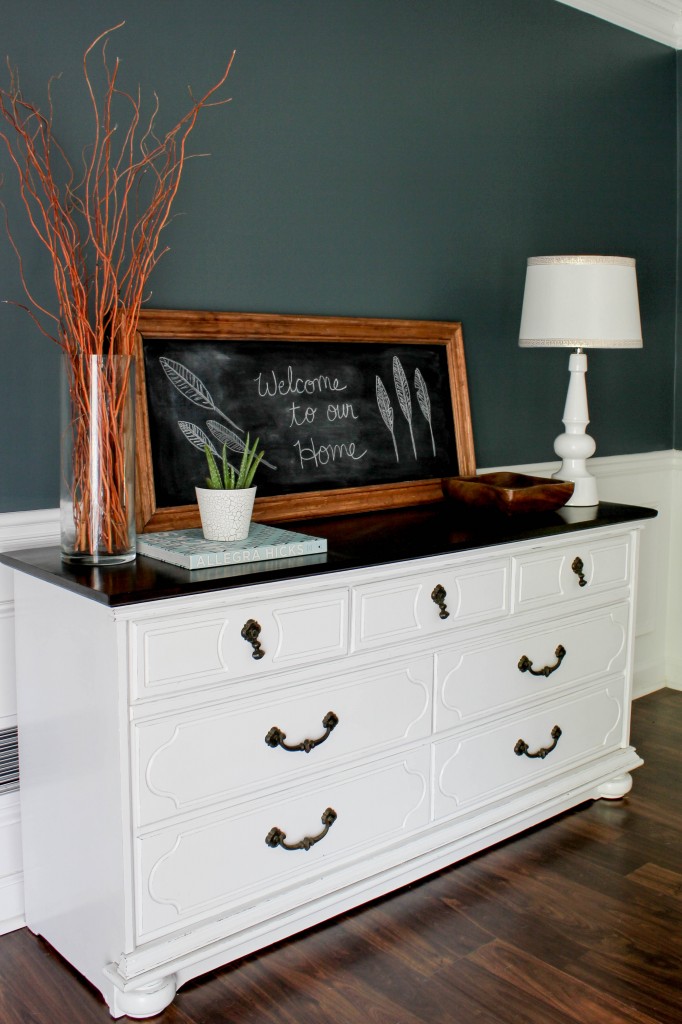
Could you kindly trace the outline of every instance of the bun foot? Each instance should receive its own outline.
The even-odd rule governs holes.
[[[170,976],[150,983],[133,990],[115,992],[113,1013],[116,1017],[124,1015],[134,1019],[142,1019],[154,1016],[161,1013],[172,1001],[176,993],[176,984],[175,975]]]
[[[597,791],[598,797],[609,799],[619,799],[625,796],[632,788],[632,778],[629,773],[625,773],[605,782],[600,785]]]

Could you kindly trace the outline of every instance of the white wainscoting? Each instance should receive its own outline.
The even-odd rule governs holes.
[[[603,500],[655,508],[659,515],[648,522],[641,538],[633,693],[637,697],[666,686],[682,689],[682,640],[679,636],[679,617],[682,607],[682,452],[666,451],[643,454],[590,459],[590,470],[598,480],[599,497]],[[494,468],[548,476],[558,468],[558,461],[519,466]]]
[[[669,540],[667,550],[669,573],[668,597],[667,601],[665,679],[667,686],[682,690],[682,630],[680,626],[682,619],[682,452],[674,452],[671,476],[671,503]]]
[[[0,936],[24,925],[23,877],[20,826],[19,793],[14,792],[4,795],[0,801]]]
[[[0,935],[23,926],[24,922],[23,881],[20,824],[19,793],[11,792],[0,796]],[[13,573],[8,569],[0,565],[0,728],[8,728],[16,725],[16,702],[15,681]],[[59,520],[58,509],[0,514],[0,550],[4,551],[53,544],[59,542]]]
[[[648,523],[643,535],[641,549],[635,655],[634,695],[640,696],[666,685],[682,690],[682,632],[679,628],[682,612],[682,452],[668,451],[591,460],[592,471],[598,479],[600,497],[605,500],[652,507],[658,511],[658,517]],[[21,864],[19,794],[13,792],[0,797],[0,934],[23,925],[23,890]],[[0,728],[16,725],[13,626],[13,588],[11,572],[0,565]],[[59,540],[58,510],[46,510],[0,514],[0,551],[54,544]],[[557,468],[557,462],[496,468],[547,476]]]

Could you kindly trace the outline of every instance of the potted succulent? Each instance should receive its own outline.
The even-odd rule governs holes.
[[[227,446],[223,445],[222,454],[219,463],[214,452],[207,444],[204,448],[209,471],[205,487],[195,487],[199,508],[202,528],[205,539],[231,542],[245,539],[248,535],[257,487],[252,483],[265,451],[258,449],[259,437],[251,444],[247,433],[239,467],[235,468],[227,459]]]

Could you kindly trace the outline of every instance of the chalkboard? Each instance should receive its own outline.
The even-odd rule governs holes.
[[[221,453],[226,442],[230,460],[237,463],[245,438],[258,438],[266,453],[256,478],[258,488],[254,519],[276,521],[440,500],[442,477],[473,474],[475,468],[461,325],[447,322],[144,310],[140,317],[137,344],[137,422],[138,532],[199,525],[194,485],[203,485],[207,474],[204,444]]]

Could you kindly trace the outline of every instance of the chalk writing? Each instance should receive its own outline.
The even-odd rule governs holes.
[[[289,426],[303,426],[307,424],[313,424],[317,410],[315,407],[307,406],[302,413],[298,414],[301,407],[294,402],[289,408],[290,418]]]
[[[344,419],[352,419],[357,420],[359,417],[354,411],[352,403],[336,404],[329,403],[327,407],[327,421],[332,422]]]
[[[359,462],[367,453],[367,449],[360,453],[356,453],[356,446],[354,442],[316,445],[311,436],[309,446],[303,445],[300,440],[293,443],[298,452],[301,469],[308,463],[312,463],[316,467],[321,466],[347,458]]]
[[[257,383],[259,397],[272,397],[292,395],[312,395],[327,391],[338,392],[346,389],[346,385],[341,385],[337,378],[333,378],[324,374],[314,377],[294,377],[294,370],[290,364],[287,368],[283,379],[278,376],[276,371],[272,370],[265,375],[262,371],[255,379]]]

